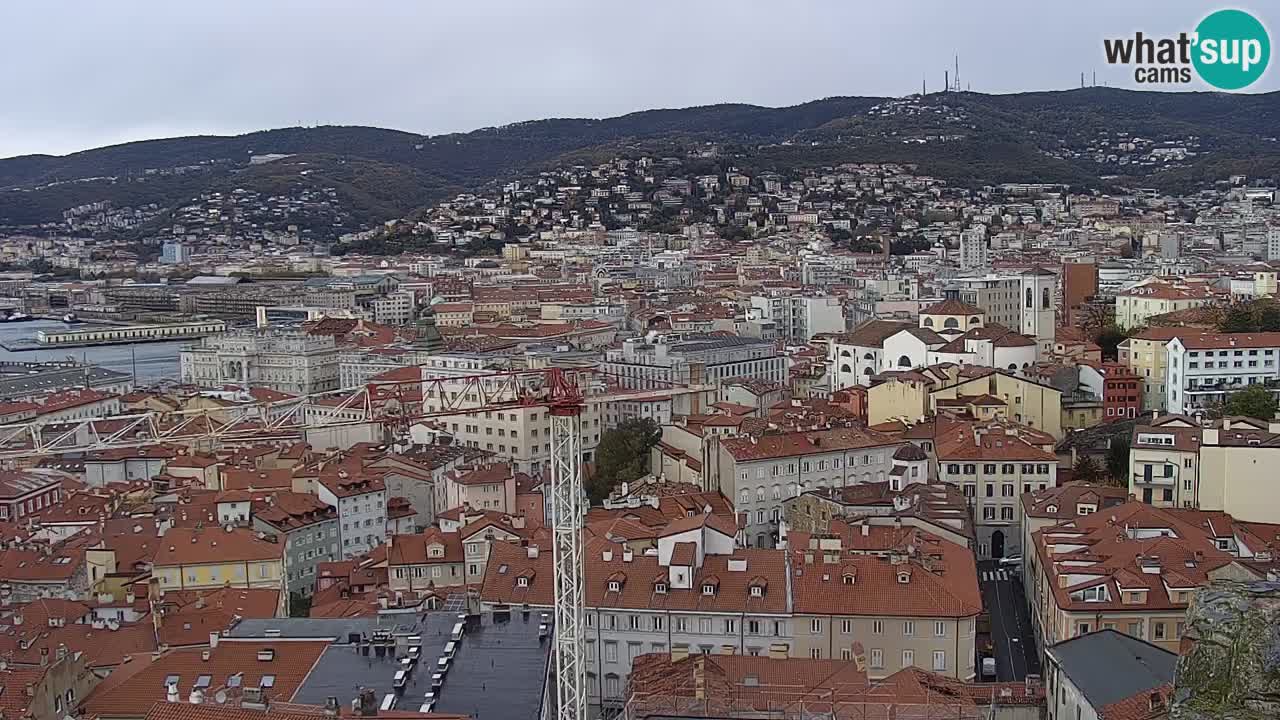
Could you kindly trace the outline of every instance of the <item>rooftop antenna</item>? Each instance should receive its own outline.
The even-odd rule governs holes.
[[[924,97],[927,93],[927,76],[922,73],[922,87],[921,96]]]
[[[958,93],[961,87],[960,81],[960,77],[958,57],[958,52],[955,56],[955,89]]]
[[[1092,86],[1097,87],[1097,82],[1096,71],[1095,69],[1092,73]]]
[[[950,83],[949,71],[944,70],[944,91],[950,91],[951,88]]]

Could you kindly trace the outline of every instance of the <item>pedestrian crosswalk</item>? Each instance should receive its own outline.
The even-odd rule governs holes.
[[[981,572],[981,579],[984,581],[991,581],[995,580],[1004,581],[1011,579],[1011,575],[1007,569],[999,569],[997,570],[986,570]]]

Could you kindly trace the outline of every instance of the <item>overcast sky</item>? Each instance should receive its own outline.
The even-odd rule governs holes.
[[[360,124],[435,134],[548,117],[605,117],[642,109],[734,102],[781,106],[834,95],[903,95],[919,91],[923,74],[934,91],[959,52],[961,79],[975,91],[996,93],[1077,87],[1081,72],[1098,71],[1098,82],[1134,88],[1131,72],[1102,63],[1102,38],[1142,31],[1149,35],[1191,30],[1202,16],[1222,5],[1182,0],[1139,1],[917,0],[735,0],[514,0],[506,3],[483,0],[142,0],[102,1],[2,0],[0,12],[0,157],[31,153],[61,153],[131,140],[191,134],[232,134],[298,124]],[[1280,73],[1274,67],[1250,91],[1276,90]],[[1254,13],[1272,28],[1264,2],[1252,0]]]

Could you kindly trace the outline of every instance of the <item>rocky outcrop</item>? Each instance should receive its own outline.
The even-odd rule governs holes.
[[[1174,701],[1170,716],[1173,720],[1259,720],[1280,718],[1280,582],[1255,581],[1251,582],[1217,582],[1198,591],[1187,613],[1187,623],[1175,682]]]

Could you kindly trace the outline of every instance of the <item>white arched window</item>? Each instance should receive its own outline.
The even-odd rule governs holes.
[[[912,362],[908,356],[904,355],[898,359],[898,366],[908,368],[912,366]]]
[[[947,318],[944,322],[944,327],[950,329],[959,327],[959,322],[956,318],[952,317],[953,318]]]
[[[931,317],[925,317],[923,322],[923,326],[926,327],[932,328],[934,324]]]

